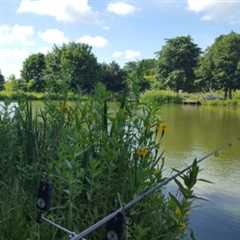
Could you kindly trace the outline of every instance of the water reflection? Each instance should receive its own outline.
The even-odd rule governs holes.
[[[216,182],[212,185],[204,183],[198,184],[196,192],[210,201],[201,203],[202,207],[193,210],[191,221],[192,226],[197,233],[198,239],[211,240],[215,239],[222,240],[230,239],[231,240],[240,239],[240,150],[240,143],[235,140],[240,136],[240,110],[231,108],[179,106],[164,106],[161,110],[161,118],[166,121],[168,126],[168,132],[163,147],[167,153],[167,165],[170,167],[182,168],[191,162],[195,157],[199,157],[228,142],[235,141],[234,146],[223,153],[218,157],[213,157],[201,164],[203,170],[200,177]]]
[[[5,104],[4,102],[0,102],[0,115],[2,115],[6,114],[6,116],[8,116],[13,117],[15,113],[16,109],[18,106],[18,104],[17,103],[13,103]]]

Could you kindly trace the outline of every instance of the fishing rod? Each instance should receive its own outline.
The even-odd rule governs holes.
[[[40,211],[38,218],[39,222],[43,221],[51,225],[68,234],[70,240],[86,240],[85,238],[100,228],[104,226],[117,217],[124,216],[126,211],[130,209],[143,200],[149,196],[156,192],[161,188],[166,185],[170,182],[181,176],[192,168],[192,164],[179,171],[168,178],[166,178],[162,181],[154,186],[150,187],[138,195],[125,205],[122,205],[120,200],[120,208],[119,208],[103,218],[80,233],[78,234],[67,229],[51,221],[44,217],[43,212],[48,211],[50,207],[49,208],[50,202],[50,197],[52,190],[51,186],[47,182],[40,184],[38,198],[38,202],[37,207]],[[232,146],[232,144],[227,144],[222,147],[218,148],[199,159],[194,161],[198,164],[215,155],[218,155],[220,151],[222,151],[227,148]],[[115,235],[115,237],[106,239],[118,239],[118,235]],[[121,223],[125,222],[123,219]]]

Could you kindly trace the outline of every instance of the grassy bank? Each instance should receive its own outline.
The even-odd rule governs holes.
[[[79,95],[69,92],[68,93],[64,95],[51,93],[42,93],[32,92],[16,91],[18,92],[10,91],[1,91],[0,94],[0,99],[1,101],[10,100],[10,101],[14,100],[23,99],[39,101],[43,101],[47,99],[50,100],[63,100],[67,98],[69,99],[67,100],[77,100],[79,99]],[[84,97],[80,97],[83,99],[84,99]]]
[[[216,92],[204,93],[177,93],[173,91],[167,90],[149,90],[151,91],[146,91],[141,97],[141,102],[149,104],[157,105],[166,104],[181,104],[185,101],[194,102],[198,102],[202,104],[200,105],[217,106],[240,106],[240,91],[237,91],[233,93],[233,97],[234,98],[225,100],[224,97],[224,93],[220,91]]]
[[[224,97],[224,93],[220,91],[216,92],[206,93],[177,93],[173,91],[169,90],[149,90],[142,94],[140,98],[140,102],[150,105],[154,105],[156,106],[164,104],[181,104],[185,101],[193,101],[201,103],[201,105],[212,106],[232,106],[236,107],[240,106],[240,91],[233,92],[233,98],[225,100]],[[37,101],[54,100],[62,100],[67,99],[71,101],[76,101],[80,99],[82,100],[86,100],[89,98],[85,96],[80,96],[71,92],[69,92],[65,95],[49,93],[24,92],[22,91],[14,92],[12,91],[0,91],[0,101],[4,101],[7,100],[12,101],[16,101],[20,99],[25,99]]]
[[[173,91],[167,90],[148,90],[150,91],[146,91],[141,97],[140,101],[143,103],[149,104],[152,105],[171,104],[178,104],[182,103],[182,98],[180,95]]]

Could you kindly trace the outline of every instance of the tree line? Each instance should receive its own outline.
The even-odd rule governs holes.
[[[33,54],[26,59],[23,63],[21,74],[21,78],[17,80],[11,75],[10,80],[11,84],[15,83],[15,88],[30,91],[43,92],[47,90],[53,91],[57,93],[63,90],[76,91],[81,91],[85,93],[90,93],[95,87],[98,82],[104,84],[109,91],[116,92],[125,91],[136,87],[140,91],[144,91],[148,89],[171,89],[176,91],[180,90],[190,92],[223,90],[226,98],[231,98],[233,91],[240,88],[240,34],[233,32],[226,35],[222,35],[216,38],[214,43],[203,52],[190,36],[180,36],[166,40],[165,44],[153,59],[144,59],[140,61],[128,62],[124,67],[120,67],[116,62],[108,63],[99,63],[90,46],[85,44],[71,42],[60,47],[56,46],[49,53],[45,55],[41,53]],[[0,89],[3,89],[4,81],[2,74],[0,74]]]

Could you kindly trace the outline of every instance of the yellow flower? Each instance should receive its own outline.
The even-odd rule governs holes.
[[[136,152],[138,156],[144,158],[148,155],[149,155],[150,152],[148,148],[147,147],[143,147],[143,148],[136,149],[138,150]]]
[[[177,217],[181,217],[182,215],[182,214],[181,210],[178,206],[175,211],[175,213]]]
[[[157,127],[156,131],[157,129],[157,134],[161,136],[161,138],[164,136],[167,130],[167,125],[163,123],[161,123],[157,126]]]
[[[182,221],[179,225],[181,230],[182,230],[182,231],[186,229],[186,224],[183,222]]]

